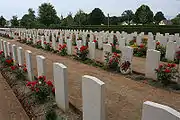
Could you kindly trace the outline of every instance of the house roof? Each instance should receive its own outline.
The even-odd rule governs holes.
[[[172,21],[170,20],[162,20],[163,23],[167,25],[172,25]]]

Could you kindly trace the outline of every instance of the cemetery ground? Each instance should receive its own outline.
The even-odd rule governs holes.
[[[29,120],[29,117],[28,117],[20,103],[11,89],[6,81],[3,77],[4,76],[0,75],[0,99],[1,97],[0,104],[0,119],[3,120]]]
[[[82,110],[81,82],[82,80],[81,76],[85,75],[89,75],[94,76],[105,82],[106,86],[106,100],[105,102],[106,104],[107,120],[140,120],[141,118],[142,109],[142,105],[144,101],[151,101],[170,106],[171,107],[179,111],[180,111],[180,94],[175,92],[170,91],[163,89],[157,88],[144,83],[135,81],[130,79],[125,76],[103,70],[102,69],[87,65],[71,59],[67,57],[58,56],[58,55],[43,51],[44,50],[34,48],[30,46],[23,44],[20,43],[14,40],[8,40],[11,44],[15,44],[22,47],[24,50],[28,50],[32,51],[33,70],[36,71],[36,55],[42,55],[47,58],[46,59],[46,70],[47,74],[46,75],[48,79],[52,80],[53,78],[52,77],[53,73],[52,66],[53,62],[58,62],[63,64],[67,66],[68,73],[69,97],[71,103],[76,107],[81,110]],[[136,61],[134,66],[138,70],[144,71],[144,67],[145,61],[143,58],[135,58]]]

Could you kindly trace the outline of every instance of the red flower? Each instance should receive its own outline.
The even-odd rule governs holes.
[[[27,68],[23,68],[23,71],[26,72],[27,72]]]
[[[38,79],[43,79],[43,76],[39,76]]]
[[[55,93],[55,88],[52,88],[52,92]]]
[[[160,42],[156,42],[156,45],[160,45]]]
[[[88,48],[87,46],[82,46],[80,49],[81,53],[82,52]]]
[[[161,64],[160,63],[159,68],[162,68],[164,66]]]
[[[98,40],[94,40],[92,41],[96,43],[97,41]]]
[[[26,86],[31,86],[31,82],[27,82]]]
[[[24,64],[24,67],[26,67],[26,64]]]
[[[140,44],[140,48],[144,48],[144,44]]]
[[[1,50],[0,53],[1,54],[4,52]]]
[[[76,47],[75,45],[75,49],[78,49],[77,45]]]
[[[36,92],[39,92],[39,88],[36,88]]]
[[[46,82],[48,86],[53,87],[53,84],[50,80]]]
[[[171,64],[171,67],[176,67],[176,64]]]
[[[170,73],[171,71],[170,70],[166,68],[165,71],[166,73]]]
[[[114,56],[118,56],[118,55],[115,51],[113,54]]]
[[[7,65],[8,64],[10,64],[14,61],[12,60],[6,60]]]
[[[11,69],[14,70],[16,69],[16,66],[11,66]]]
[[[169,62],[167,66],[170,67],[171,67],[171,64]]]
[[[44,43],[45,44],[47,44],[46,40]]]

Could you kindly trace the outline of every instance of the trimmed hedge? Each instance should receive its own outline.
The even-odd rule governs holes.
[[[100,31],[104,30],[105,31],[109,30],[110,31],[126,31],[127,33],[131,33],[136,31],[136,32],[140,33],[141,32],[145,32],[146,35],[149,32],[153,32],[151,33],[156,34],[158,32],[162,33],[160,34],[168,33],[172,34],[176,33],[180,33],[180,26],[170,25],[165,26],[151,25],[145,25],[141,26],[143,25],[129,26],[109,26],[109,27],[105,25],[101,26],[80,26],[82,27],[77,26],[65,27],[60,27],[60,29],[66,29],[85,30]]]

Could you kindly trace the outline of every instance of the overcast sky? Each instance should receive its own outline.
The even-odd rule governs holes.
[[[158,11],[162,11],[165,15],[168,18],[176,16],[180,11],[180,0],[1,0],[0,5],[0,15],[3,15],[6,19],[10,19],[13,15],[17,15],[20,19],[25,13],[27,13],[28,8],[33,8],[36,12],[37,15],[38,6],[42,3],[47,2],[49,2],[54,5],[54,6],[57,11],[59,17],[62,13],[62,15],[66,17],[68,13],[72,11],[73,15],[80,9],[88,13],[92,11],[95,8],[99,8],[103,11],[106,16],[108,12],[111,16],[120,16],[124,10],[128,10],[129,9],[135,11],[140,5],[145,4],[149,6],[154,13],[154,14]]]

